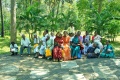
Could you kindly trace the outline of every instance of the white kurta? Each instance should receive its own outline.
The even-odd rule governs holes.
[[[21,45],[25,46],[29,46],[31,42],[30,41],[28,38],[25,38],[25,41],[22,37],[21,41]]]
[[[46,42],[47,36],[43,36],[45,37],[42,37],[41,42],[42,40],[42,46],[41,44],[39,52],[42,56],[43,55],[45,54]]]
[[[17,44],[14,44],[14,47],[11,43],[10,46],[10,50],[14,52],[18,52],[18,48],[17,50],[18,47]]]
[[[100,35],[96,35],[94,38],[94,43],[97,39],[97,41],[101,41],[101,36]]]
[[[38,38],[34,38],[34,44],[39,44],[40,40],[39,36]],[[34,48],[34,53],[39,52],[39,48],[38,50],[39,45]]]
[[[86,35],[85,38],[85,43],[90,42],[90,35]]]

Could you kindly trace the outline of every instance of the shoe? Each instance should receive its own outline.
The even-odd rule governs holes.
[[[10,55],[13,56],[15,54],[13,53]]]
[[[56,62],[56,59],[53,59],[53,62]]]
[[[59,62],[62,62],[64,60],[60,59]]]
[[[15,53],[15,55],[18,55],[18,53]]]
[[[33,57],[36,58],[38,58],[38,56]]]

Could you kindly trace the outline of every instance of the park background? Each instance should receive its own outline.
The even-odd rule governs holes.
[[[69,23],[73,23],[75,28],[75,30],[79,30],[83,33],[81,34],[84,35],[86,30],[90,32],[90,35],[93,35],[93,32],[96,31],[103,37],[102,42],[104,43],[106,39],[110,40],[114,48],[116,57],[117,56],[120,56],[120,47],[119,49],[120,43],[120,0],[0,0],[0,14],[1,12],[0,19],[0,54],[4,54],[9,53],[9,46],[11,41],[15,41],[20,47],[20,42],[21,38],[20,34],[22,33],[26,34],[26,36],[30,38],[31,42],[32,40],[32,36],[35,32],[36,33],[40,36],[42,36],[42,32],[46,29],[48,29],[50,31],[61,31],[61,32],[68,29],[69,25]]]

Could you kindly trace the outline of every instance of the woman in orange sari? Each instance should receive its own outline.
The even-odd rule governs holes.
[[[63,34],[65,35],[62,37],[63,41],[63,60],[70,60],[71,59],[71,55],[70,51],[71,53],[70,46],[70,38],[67,34],[67,30],[66,32],[65,30]]]

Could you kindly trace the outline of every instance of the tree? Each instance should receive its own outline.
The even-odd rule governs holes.
[[[12,41],[16,42],[16,0],[11,0],[11,22],[10,35],[10,39],[11,37],[10,41]]]
[[[2,25],[1,32],[1,37],[4,37],[4,28],[3,19],[2,6],[2,1],[0,0],[0,5],[1,17],[1,27]]]

